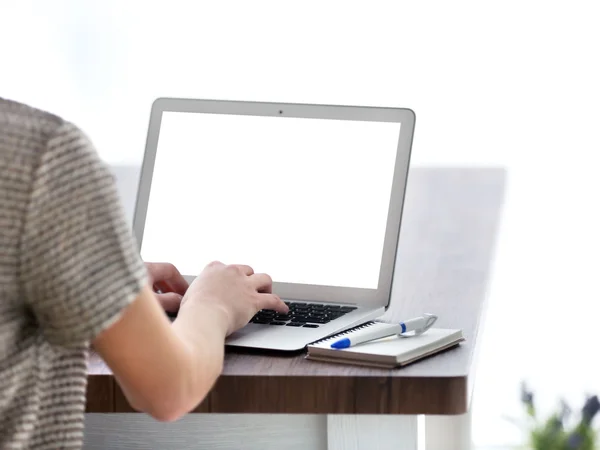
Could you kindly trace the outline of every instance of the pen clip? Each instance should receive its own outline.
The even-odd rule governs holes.
[[[426,321],[423,327],[416,329],[415,329],[413,334],[400,334],[401,337],[406,337],[406,338],[420,335],[424,333],[433,326],[437,319],[437,315],[428,313],[424,313],[422,317],[426,319]]]

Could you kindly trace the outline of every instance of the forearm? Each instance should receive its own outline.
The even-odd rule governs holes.
[[[189,409],[194,408],[198,404],[198,399],[202,400],[212,388],[216,380],[222,372],[224,356],[224,342],[227,332],[227,318],[222,310],[194,302],[186,302],[182,306],[177,318],[173,323],[172,328],[180,339],[185,347],[188,360],[186,365],[187,369],[185,376],[181,384],[183,390],[182,395],[190,400]]]
[[[224,340],[227,330],[227,316],[209,304],[205,308],[202,302],[192,302],[183,304],[178,318],[172,325],[166,318],[148,286],[126,310],[118,321],[94,340],[93,345],[111,369],[121,388],[133,408],[145,412],[162,421],[175,420],[191,410],[204,399],[222,370],[224,349]]]
[[[196,304],[187,306],[184,311],[180,311],[178,318],[172,323],[172,329],[178,342],[172,349],[169,355],[157,369],[162,372],[162,380],[158,388],[161,395],[155,395],[151,399],[137,398],[127,388],[126,384],[120,383],[124,393],[133,408],[147,413],[161,420],[168,421],[174,420],[194,409],[206,396],[222,371],[224,354],[224,340],[226,333],[226,322],[219,316],[219,312]]]

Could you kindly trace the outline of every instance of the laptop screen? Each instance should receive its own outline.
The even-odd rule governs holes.
[[[400,127],[400,123],[322,119],[177,112],[163,112],[140,252],[144,261],[172,261],[184,275],[197,275],[210,261],[217,260],[227,264],[248,264],[257,272],[267,272],[275,282],[377,289]]]

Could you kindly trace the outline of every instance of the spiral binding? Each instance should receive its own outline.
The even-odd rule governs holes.
[[[312,345],[318,344],[327,341],[331,340],[340,336],[347,335],[352,333],[355,331],[363,329],[369,327],[373,325],[378,322],[373,321],[369,321],[365,323],[351,328],[347,330],[341,332],[316,341],[311,344]]]

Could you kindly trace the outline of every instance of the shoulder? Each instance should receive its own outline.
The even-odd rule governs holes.
[[[3,151],[10,153],[21,161],[28,160],[38,169],[56,159],[56,156],[77,153],[82,156],[96,158],[94,146],[86,134],[75,124],[53,113],[22,103],[5,99],[0,97],[0,136],[4,136],[4,145],[0,142]]]
[[[49,139],[56,134],[59,129],[65,125],[65,120],[55,114],[15,101],[0,98],[0,155],[5,159],[16,163],[36,166],[36,161],[39,161],[47,147]]]
[[[29,105],[0,97],[0,126],[34,134],[50,134],[65,123],[64,119],[57,115],[34,107]]]

